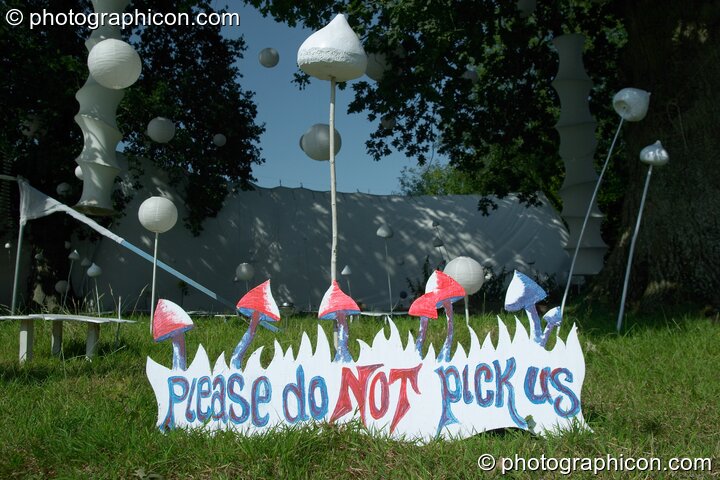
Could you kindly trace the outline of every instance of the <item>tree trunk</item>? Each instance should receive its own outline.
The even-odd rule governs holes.
[[[625,151],[613,160],[614,164],[625,163],[629,176],[618,240],[596,285],[599,291],[618,299],[628,259],[628,248],[636,220],[647,167],[638,160],[638,153],[644,147],[660,139],[671,159],[666,166],[654,169],[633,262],[628,299],[630,306],[650,306],[660,301],[720,305],[720,157],[720,15],[720,1],[641,0],[630,2],[619,2],[629,35],[622,66],[625,82],[623,86],[641,88],[651,92],[650,109],[645,120],[624,126]]]

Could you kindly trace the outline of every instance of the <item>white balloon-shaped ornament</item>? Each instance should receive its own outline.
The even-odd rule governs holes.
[[[338,14],[328,25],[314,33],[303,42],[298,51],[297,58],[298,66],[307,74],[322,80],[329,80],[333,77],[336,81],[343,82],[358,78],[365,73],[367,64],[367,57],[358,37],[350,27],[344,15]]]
[[[311,159],[319,161],[329,160],[330,156],[329,137],[329,124],[315,124],[303,134],[300,140],[300,147]],[[341,147],[341,138],[339,133],[335,128],[334,133],[334,153],[337,155]]]
[[[142,70],[142,63],[138,54],[131,45],[121,40],[110,38],[97,43],[90,51],[87,61],[90,74],[99,84],[106,88],[116,90],[128,88],[138,80]]]
[[[367,64],[365,73],[368,77],[377,82],[381,81],[385,73],[389,67],[386,60],[386,55],[382,53],[371,53],[367,55]]]
[[[173,202],[164,197],[154,196],[144,201],[141,205],[138,211],[138,218],[143,227],[152,232],[157,233],[163,233],[169,230],[176,224],[178,216],[178,212]]]
[[[70,193],[71,189],[71,185],[65,182],[61,182],[56,188],[56,192],[61,196],[64,196]]]
[[[267,68],[271,68],[276,66],[279,62],[279,53],[273,48],[266,48],[261,50],[258,57],[261,65]]]
[[[247,281],[251,279],[254,275],[254,269],[252,265],[248,263],[240,263],[236,269],[236,277],[238,280]]]
[[[669,160],[669,154],[664,148],[659,140],[653,144],[645,147],[641,151],[639,157],[642,162],[649,165],[658,167],[667,164]]]
[[[226,144],[227,140],[226,136],[222,134],[215,134],[213,138],[213,142],[216,146],[221,147],[222,147]]]
[[[63,280],[61,280],[56,283],[54,287],[56,292],[59,294],[63,294],[67,293],[69,289],[69,285],[67,281]]]
[[[92,263],[88,269],[86,273],[91,278],[95,278],[101,275],[102,273],[102,269],[97,264],[93,263]]]
[[[485,278],[485,274],[482,266],[472,258],[464,256],[460,256],[450,261],[444,268],[444,272],[450,276],[460,284],[465,290],[467,295],[471,295],[477,292],[483,285]]]
[[[175,125],[173,121],[164,117],[156,117],[149,122],[147,128],[147,134],[152,140],[158,143],[167,143],[175,136]]]
[[[74,173],[76,177],[77,178],[82,181],[84,180],[84,175],[81,166],[80,167],[79,165],[75,168]]]
[[[396,125],[396,120],[394,116],[390,115],[386,115],[382,117],[381,118],[380,123],[382,128],[386,130],[392,130]]]
[[[615,94],[613,98],[613,107],[617,114],[621,116],[625,121],[636,122],[643,120],[647,113],[649,105],[650,93],[641,89],[631,88],[624,88]]]

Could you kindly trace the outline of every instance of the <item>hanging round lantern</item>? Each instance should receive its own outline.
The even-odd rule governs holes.
[[[102,273],[102,269],[97,264],[93,263],[92,263],[88,269],[86,273],[91,278],[95,278],[101,275]]]
[[[380,123],[382,128],[386,130],[390,130],[394,128],[396,125],[396,121],[393,115],[385,115],[381,117]]]
[[[518,0],[516,4],[517,8],[520,12],[520,18],[528,18],[535,10],[537,6],[537,0]]]
[[[59,294],[64,294],[68,292],[69,290],[69,286],[68,282],[64,280],[61,280],[56,283],[54,287],[55,291]]]
[[[149,122],[147,128],[147,134],[152,140],[158,143],[167,143],[174,137],[175,131],[175,125],[173,121],[164,117],[156,117]]]
[[[81,166],[80,167],[79,165],[75,168],[74,173],[76,177],[77,178],[82,181],[84,180],[84,175]]]
[[[248,263],[240,263],[236,269],[236,279],[243,281],[247,281],[251,279],[254,275],[254,269],[252,265]]]
[[[459,283],[465,290],[467,295],[471,295],[477,292],[482,286],[485,280],[483,267],[471,257],[461,256],[450,261],[445,267],[443,271]]]
[[[258,57],[261,65],[267,68],[271,68],[276,66],[279,61],[279,53],[273,48],[266,48],[261,50]]]
[[[227,140],[226,136],[224,134],[218,133],[219,134],[215,134],[213,138],[213,142],[216,146],[221,147],[222,147],[226,144]]]
[[[56,192],[61,196],[64,196],[70,193],[71,189],[71,185],[65,182],[61,182],[56,188]]]
[[[301,149],[312,159],[319,161],[329,160],[330,156],[329,145],[329,124],[315,124],[303,134],[300,140]],[[341,147],[341,136],[335,128],[334,135],[334,149],[336,156]]]
[[[368,77],[377,82],[381,81],[385,73],[388,69],[388,65],[386,59],[386,55],[382,53],[371,53],[367,55],[367,65],[365,73]]]
[[[149,198],[142,203],[138,211],[138,218],[143,227],[152,232],[157,233],[163,233],[171,229],[176,223],[178,216],[178,212],[173,202],[163,197],[155,196]]]
[[[91,76],[101,85],[109,89],[117,90],[127,88],[135,83],[141,74],[142,64],[140,57],[131,45],[121,40],[110,38],[97,43],[90,51],[87,62]]]

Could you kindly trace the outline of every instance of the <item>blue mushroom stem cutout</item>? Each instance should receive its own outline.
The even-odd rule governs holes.
[[[534,341],[539,344],[544,345],[542,342],[543,332],[540,318],[535,305],[542,300],[547,297],[547,293],[534,281],[526,275],[516,270],[506,292],[505,303],[505,309],[510,312],[518,311],[524,309],[531,323]]]
[[[453,308],[451,304],[465,297],[465,290],[458,282],[448,275],[438,270],[436,270],[430,277],[426,285],[425,291],[434,295],[436,308],[444,307],[447,319],[447,334],[445,342],[441,350],[437,360],[441,362],[449,362],[451,358],[451,352],[454,333]]]
[[[272,295],[269,279],[260,285],[252,289],[238,301],[237,307],[237,311],[242,315],[250,318],[250,324],[247,330],[234,350],[231,360],[231,365],[238,370],[242,369],[243,359],[246,352],[254,337],[258,324],[262,321],[280,321],[280,315],[278,307]]]
[[[159,299],[152,320],[152,330],[154,341],[159,342],[168,339],[172,340],[173,352],[173,370],[186,370],[186,357],[185,332],[193,328],[194,325],[188,314],[178,305],[168,300],[163,299]]]
[[[541,346],[545,347],[549,339],[552,332],[555,328],[559,328],[562,322],[562,312],[560,307],[554,307],[546,312],[543,318],[546,322],[545,328],[540,344]]]
[[[428,323],[430,318],[434,319],[438,318],[435,294],[431,292],[422,295],[415,300],[410,307],[408,315],[420,317],[420,323],[419,330],[415,345],[416,352],[422,357],[422,352],[424,343],[426,336]]]
[[[325,293],[321,302],[318,314],[318,318],[324,320],[336,320],[338,329],[338,344],[336,354],[334,358],[335,362],[349,363],[353,360],[348,348],[349,332],[347,316],[361,313],[360,309],[354,300],[342,291],[337,281],[333,281],[330,287]]]

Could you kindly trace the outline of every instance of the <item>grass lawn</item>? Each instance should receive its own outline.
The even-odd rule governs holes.
[[[627,331],[621,336],[614,333],[615,314],[586,312],[577,318],[569,317],[565,323],[577,322],[586,361],[586,377],[582,395],[584,416],[593,431],[575,431],[544,439],[520,430],[493,431],[458,441],[435,441],[423,446],[367,436],[357,424],[321,426],[283,430],[249,438],[225,432],[210,436],[178,430],[165,434],[156,429],[157,403],[145,374],[146,355],[169,366],[172,346],[152,343],[146,317],[137,324],[121,326],[119,345],[114,345],[115,327],[103,327],[98,355],[91,363],[84,359],[85,325],[65,324],[64,361],[50,355],[50,322],[37,322],[35,333],[35,358],[25,366],[17,365],[18,323],[0,323],[0,478],[436,478],[501,477],[500,458],[580,457],[659,458],[664,466],[675,457],[711,458],[712,472],[603,472],[601,478],[697,478],[720,477],[720,322],[696,316],[664,314],[629,318]],[[189,361],[201,342],[213,361],[223,350],[228,357],[248,324],[238,319],[227,321],[204,318],[195,320],[196,329],[187,335]],[[274,338],[284,347],[299,346],[301,333],[306,330],[314,346],[317,320],[313,318],[289,317],[282,320],[283,331],[276,334],[260,329],[251,349],[264,345],[263,362],[269,362]],[[351,352],[358,357],[357,337],[369,342],[384,323],[366,318],[351,325]],[[497,318],[488,316],[470,319],[481,340],[489,331],[496,342]],[[483,473],[477,465],[479,455],[492,454],[498,459],[498,469]],[[400,318],[396,321],[402,340],[419,325],[416,319]],[[461,314],[456,319],[456,339],[468,349],[470,339]],[[561,472],[513,472],[511,478],[560,478]],[[437,351],[444,340],[443,320],[427,334]],[[516,322],[504,316],[511,333]],[[332,323],[322,322],[330,339]],[[576,472],[576,478],[591,477],[590,472]],[[564,325],[561,335],[564,339],[571,325]]]

